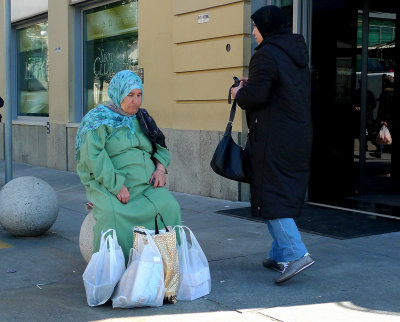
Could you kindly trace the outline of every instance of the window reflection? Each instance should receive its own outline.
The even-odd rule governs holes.
[[[391,154],[391,147],[376,143],[376,138],[382,125],[386,124],[391,131],[394,100],[394,76],[395,54],[395,43],[396,15],[392,13],[369,12],[368,59],[368,80],[367,99],[366,122],[366,142],[367,140],[366,152],[370,151],[367,156],[367,162],[372,162],[376,159],[381,159],[390,160]],[[357,91],[360,91],[361,67],[362,33],[363,11],[358,11],[358,19],[357,24],[358,28],[357,39],[357,61],[356,65],[357,75]],[[374,100],[373,104],[369,102]]]
[[[49,109],[48,98],[48,46],[47,21],[29,27],[17,30],[18,48],[18,58],[17,62],[18,72],[18,115],[23,116],[48,116]]]
[[[137,72],[138,66],[138,27],[137,23],[138,15],[138,5],[137,0],[126,0],[84,11],[84,110],[85,113],[103,101],[108,100],[107,92],[109,83],[116,72],[128,69]]]

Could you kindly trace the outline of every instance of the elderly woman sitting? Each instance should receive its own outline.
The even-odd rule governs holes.
[[[98,252],[101,231],[105,231],[110,228],[115,229],[127,262],[133,243],[132,226],[143,226],[149,229],[154,229],[154,218],[157,213],[161,213],[166,224],[172,226],[181,224],[181,217],[180,206],[170,192],[165,188],[166,180],[166,169],[170,162],[170,156],[165,143],[165,137],[145,109],[140,108],[142,100],[142,81],[134,72],[126,70],[116,74],[109,84],[108,93],[111,102],[106,102],[89,111],[83,119],[77,133],[76,144],[77,172],[86,189],[87,198],[93,205],[93,215],[96,221],[94,228],[94,252]]]

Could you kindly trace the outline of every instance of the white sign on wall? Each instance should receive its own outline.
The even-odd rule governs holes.
[[[204,23],[206,23],[210,21],[210,15],[207,13],[203,14],[199,14],[197,17],[197,21],[199,24]]]

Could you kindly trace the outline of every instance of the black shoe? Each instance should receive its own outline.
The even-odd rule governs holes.
[[[369,153],[370,156],[381,159],[382,155],[381,157],[381,153],[375,152],[371,152],[373,153]]]
[[[284,263],[279,263],[274,260],[270,259],[271,258],[267,258],[263,260],[263,266],[267,268],[272,269],[281,273],[283,272],[285,265]]]

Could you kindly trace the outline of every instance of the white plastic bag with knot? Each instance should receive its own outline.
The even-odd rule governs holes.
[[[87,301],[89,306],[97,306],[105,303],[112,295],[117,284],[125,270],[125,261],[123,253],[117,239],[116,232],[114,229],[110,229],[103,233],[102,233],[99,251],[93,254],[84,272],[83,277]],[[104,236],[111,232],[113,232],[106,237]]]
[[[180,267],[180,283],[177,296],[178,300],[194,300],[210,293],[211,291],[211,279],[208,261],[201,247],[193,233],[187,226],[175,226],[174,229],[177,229],[177,233],[179,233],[180,239],[180,244],[178,247],[178,252]],[[190,238],[188,241],[185,231],[185,227],[188,230]]]

